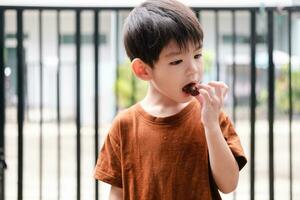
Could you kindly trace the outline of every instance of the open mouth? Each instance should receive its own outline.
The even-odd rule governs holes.
[[[197,84],[194,82],[192,82],[186,85],[182,88],[182,91],[193,96],[195,96],[199,95],[199,90],[198,92],[199,88],[198,89]]]

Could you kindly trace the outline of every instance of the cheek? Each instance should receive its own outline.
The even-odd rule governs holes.
[[[204,72],[204,64],[203,59],[201,59],[199,67],[200,80],[204,79],[203,78]]]
[[[165,92],[172,93],[178,92],[178,88],[181,86],[182,82],[182,75],[175,73],[170,73],[170,72],[164,75],[166,76],[163,77],[161,76],[159,80],[161,81],[157,82],[160,87],[163,87],[163,89]]]
[[[204,68],[202,66],[200,69],[200,78],[202,81],[204,73]]]

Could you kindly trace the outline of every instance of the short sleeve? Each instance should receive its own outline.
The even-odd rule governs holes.
[[[219,119],[221,130],[226,141],[236,160],[238,164],[240,170],[244,167],[247,162],[247,160],[244,153],[239,137],[236,132],[232,122],[231,121],[227,115],[223,112],[222,112]]]
[[[118,187],[122,187],[122,179],[121,160],[120,139],[118,136],[119,129],[118,124],[117,122],[113,122],[112,125],[99,154],[95,169],[94,176],[96,179]]]

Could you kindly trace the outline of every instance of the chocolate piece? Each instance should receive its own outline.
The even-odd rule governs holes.
[[[198,87],[197,87],[195,83],[191,83],[189,84],[185,86],[184,86],[182,90],[187,93],[193,95],[191,96],[195,96],[199,95]]]

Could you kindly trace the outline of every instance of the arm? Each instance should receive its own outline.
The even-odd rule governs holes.
[[[123,193],[122,188],[117,187],[115,186],[111,186],[110,194],[110,198],[108,199],[113,200],[122,200],[123,198]]]
[[[228,91],[228,87],[224,83],[218,82],[212,82],[207,85],[201,84],[199,92],[201,93],[196,98],[200,101],[201,105],[201,119],[204,126],[205,132],[208,148],[210,165],[213,177],[220,191],[224,193],[228,193],[233,191],[236,187],[238,182],[239,176],[239,170],[238,165],[231,151],[224,138],[220,128],[219,121],[219,117],[223,103],[223,99]]]
[[[209,154],[209,159],[213,177],[220,191],[224,193],[229,193],[233,191],[237,187],[239,176],[239,170],[238,165],[222,134],[218,124],[212,127],[205,127],[205,131]]]

